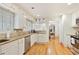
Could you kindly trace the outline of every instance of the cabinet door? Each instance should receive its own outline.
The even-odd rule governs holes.
[[[39,35],[36,34],[32,34],[31,37],[31,46],[38,40],[37,36]]]
[[[38,41],[36,42],[41,42],[45,39],[42,34],[38,34]]]
[[[14,14],[10,13],[10,30],[13,31],[14,27],[14,20],[15,22],[14,18]]]
[[[13,22],[15,23],[14,26],[16,28],[23,28],[23,23],[24,25],[23,20],[24,22],[23,15],[19,13],[16,13],[15,16],[15,20],[17,20]]]
[[[10,46],[9,47],[6,52],[5,55],[18,55],[18,41],[14,41],[16,42],[13,42],[9,44]],[[11,44],[15,44],[14,45],[10,45]]]
[[[2,19],[2,13],[0,8],[0,32],[2,32],[2,22],[3,24]]]
[[[26,19],[26,30],[29,31],[30,31],[32,27],[31,26],[32,22],[30,21],[28,20],[30,19]]]
[[[18,40],[11,42],[7,44],[1,46],[1,51],[2,55],[18,55]]]
[[[24,48],[25,50],[25,39],[23,38],[21,39],[19,39],[19,55],[21,55],[25,52]]]
[[[10,29],[10,13],[8,13],[8,12],[4,10],[2,14],[3,14],[3,29],[4,33],[5,31],[9,31]]]
[[[48,38],[47,39],[46,34],[38,34],[38,38],[37,41],[38,43],[42,43],[47,42]]]
[[[25,53],[30,47],[30,36],[27,36],[25,39]]]

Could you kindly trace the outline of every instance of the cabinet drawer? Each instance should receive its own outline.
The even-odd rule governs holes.
[[[2,45],[1,47],[1,51],[7,50],[9,47],[9,45]]]
[[[14,41],[3,45],[1,47],[1,55],[17,55],[18,53],[18,40]]]
[[[12,46],[17,46],[18,44],[18,40],[14,41],[3,45],[1,46],[1,50],[4,50],[11,49]]]
[[[47,42],[47,38],[45,34],[38,34],[38,37],[37,42],[39,43],[43,42]]]
[[[15,46],[11,46],[7,48],[4,49],[3,47],[1,50],[1,55],[11,55],[18,54],[18,46],[17,45]]]

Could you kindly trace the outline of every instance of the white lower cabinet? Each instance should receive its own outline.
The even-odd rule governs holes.
[[[43,43],[48,42],[48,37],[47,39],[46,34],[38,34],[37,42],[39,43]]]
[[[25,39],[23,38],[21,39],[19,39],[19,55],[22,55],[25,51]]]
[[[35,42],[38,43],[47,43],[49,41],[49,37],[47,37],[47,34],[32,34],[31,37],[31,47]]]
[[[24,41],[25,42],[24,40],[26,39],[23,38],[21,39],[19,39],[6,44],[0,46],[0,55],[22,55],[24,53],[25,45]]]
[[[18,40],[14,41],[3,45],[1,47],[1,55],[18,55]]]
[[[31,47],[37,40],[37,38],[38,34],[32,34],[31,37]]]

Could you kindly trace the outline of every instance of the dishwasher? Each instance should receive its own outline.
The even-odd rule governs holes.
[[[25,37],[25,52],[26,54],[29,49],[31,45],[30,42],[30,35],[29,35]]]

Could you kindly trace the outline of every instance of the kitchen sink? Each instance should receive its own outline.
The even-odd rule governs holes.
[[[2,39],[1,41],[0,39],[0,43],[8,41],[7,39]]]

